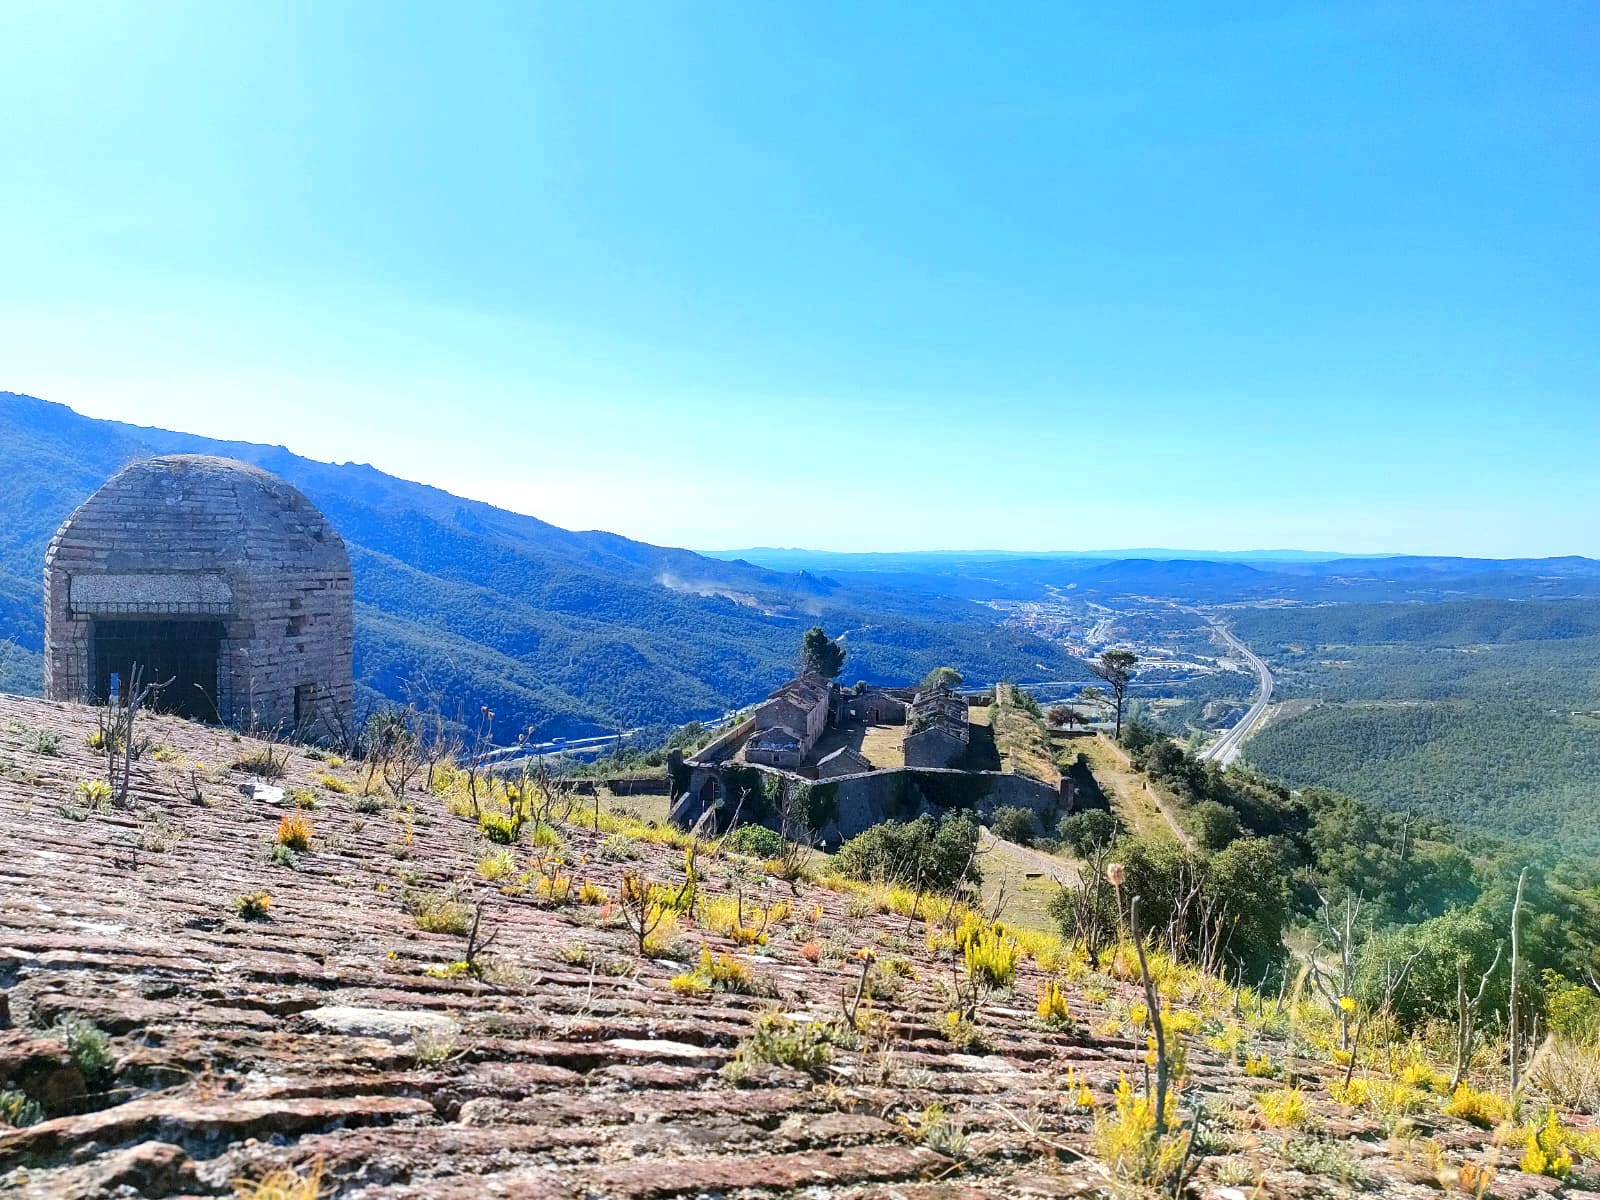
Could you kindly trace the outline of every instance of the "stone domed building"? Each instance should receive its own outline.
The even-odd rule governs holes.
[[[319,511],[297,489],[264,470],[230,459],[197,455],[169,455],[133,462],[109,480],[69,517],[50,543],[45,562],[45,687],[50,699],[100,703],[125,693],[132,666],[141,664],[146,682],[174,681],[151,703],[167,712],[244,727],[328,737],[347,728],[352,704],[352,575],[344,543]]]

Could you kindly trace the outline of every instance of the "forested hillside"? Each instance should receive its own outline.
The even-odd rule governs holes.
[[[991,610],[962,600],[902,594],[657,547],[602,532],[578,533],[384,474],[367,465],[318,463],[277,447],[227,442],[85,418],[62,406],[2,392],[0,395],[0,689],[37,691],[41,664],[40,577],[47,541],[71,510],[125,462],[152,453],[189,452],[228,455],[263,466],[295,484],[327,514],[349,545],[356,582],[356,679],[382,695],[437,704],[447,715],[492,706],[502,736],[531,725],[548,735],[704,718],[762,695],[793,669],[800,630],[820,619],[849,647],[848,678],[901,683],[940,663],[953,663],[973,680],[1077,677],[1084,670],[1058,647],[1023,632],[999,629]]]
[[[1521,641],[1555,641],[1600,635],[1600,601],[1475,599],[1427,604],[1350,604],[1242,609],[1229,616],[1236,632],[1259,650],[1295,646],[1322,647],[1346,644],[1400,644],[1427,647],[1458,647]]]
[[[1268,725],[1246,747],[1249,761],[1295,785],[1331,786],[1394,808],[1414,808],[1489,830],[1600,847],[1600,603],[1588,600],[1542,601],[1474,600],[1428,605],[1356,605],[1242,611],[1230,616],[1235,631],[1272,664],[1280,697],[1317,701],[1305,714]]]

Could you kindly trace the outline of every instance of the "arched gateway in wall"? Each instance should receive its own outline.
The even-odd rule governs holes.
[[[49,546],[45,564],[45,685],[48,698],[101,704],[125,690],[134,663],[142,665],[146,681],[174,681],[154,702],[156,707],[190,717],[259,729],[295,730],[307,736],[334,735],[349,725],[352,698],[352,578],[346,547],[324,517],[299,491],[274,475],[236,460],[196,455],[172,455],[133,462],[107,482],[67,519]]]

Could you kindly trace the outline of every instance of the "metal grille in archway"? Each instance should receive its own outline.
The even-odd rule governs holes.
[[[112,698],[114,676],[119,700],[124,701],[134,664],[142,666],[144,682],[174,681],[148,702],[152,708],[201,721],[217,722],[218,663],[224,628],[221,622],[183,619],[153,620],[146,619],[102,620],[93,621],[92,646],[96,700],[105,703]]]

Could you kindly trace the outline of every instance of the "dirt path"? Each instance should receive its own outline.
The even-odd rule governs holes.
[[[980,856],[983,875],[982,896],[985,906],[997,906],[1001,918],[1019,927],[1051,931],[1057,929],[1049,907],[1061,888],[1075,886],[1078,876],[1078,866],[1070,862],[995,836],[984,828],[980,841]]]
[[[1126,791],[1136,788],[1143,802],[1154,808],[1160,815],[1173,836],[1188,849],[1194,850],[1196,846],[1193,838],[1180,823],[1169,801],[1141,775],[1133,767],[1131,759],[1121,747],[1103,735],[1096,734],[1096,741],[1124,768],[1125,776],[1111,781],[1114,785],[1120,785],[1125,804],[1127,800]]]

